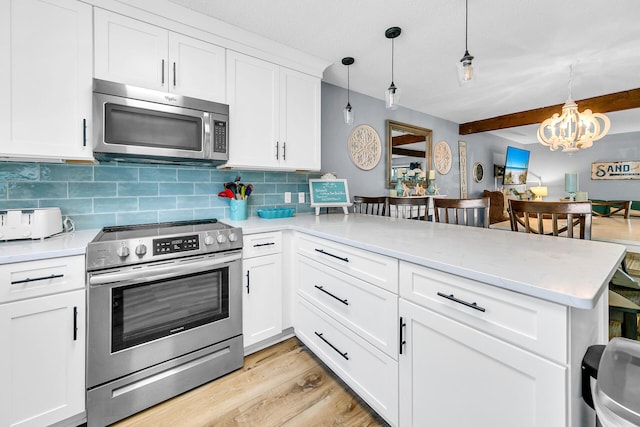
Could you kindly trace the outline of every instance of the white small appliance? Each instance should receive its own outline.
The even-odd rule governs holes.
[[[60,208],[54,207],[49,208],[19,209],[0,210],[0,240],[35,239],[42,239],[61,232],[63,228]]]

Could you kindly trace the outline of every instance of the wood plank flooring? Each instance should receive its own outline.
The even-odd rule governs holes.
[[[118,427],[146,427],[257,426],[261,427],[280,426],[341,426],[384,427],[389,426],[328,369],[311,354],[309,350],[294,337],[246,357],[243,368],[216,380],[132,416],[114,425]]]

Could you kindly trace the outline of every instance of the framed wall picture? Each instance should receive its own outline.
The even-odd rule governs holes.
[[[477,162],[473,164],[472,172],[474,181],[479,183],[483,181],[485,172],[482,163],[478,162]]]

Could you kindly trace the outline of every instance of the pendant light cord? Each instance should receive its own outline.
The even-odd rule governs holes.
[[[394,40],[392,37],[392,60],[391,67],[392,81],[392,85],[394,81]]]
[[[468,52],[468,0],[465,0],[465,51]]]
[[[348,72],[348,104],[350,104],[350,66],[347,66]]]
[[[570,73],[569,82],[568,95],[568,99],[572,99],[572,84],[573,68],[573,64],[570,64]]]

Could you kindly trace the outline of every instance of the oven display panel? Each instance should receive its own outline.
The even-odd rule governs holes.
[[[199,242],[198,235],[194,235],[190,236],[186,236],[178,238],[169,238],[153,239],[153,255],[158,255],[181,252],[195,250],[199,250]]]

